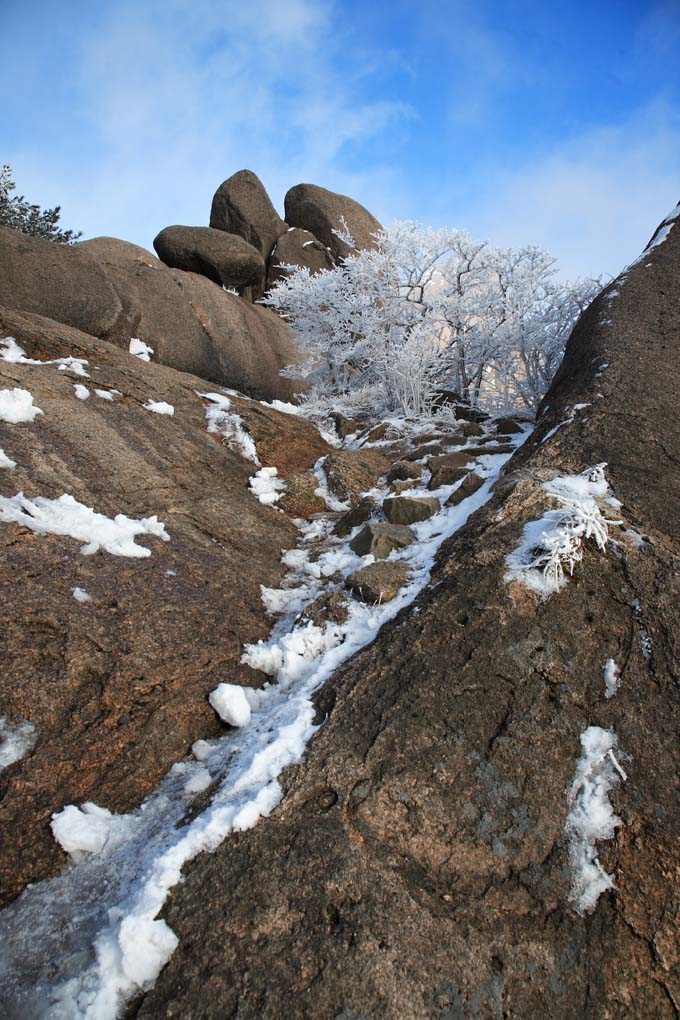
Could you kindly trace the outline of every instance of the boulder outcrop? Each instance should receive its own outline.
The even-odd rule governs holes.
[[[175,225],[164,228],[155,238],[153,244],[160,259],[169,267],[201,275],[226,288],[239,290],[249,287],[261,288],[264,280],[265,264],[261,254],[241,237],[208,227],[200,227]]]
[[[297,228],[290,228],[278,238],[271,255],[267,277],[267,288],[272,286],[281,279],[288,275],[285,266],[307,267],[313,275],[323,270],[333,268],[334,261],[328,249],[319,241],[309,231]]]
[[[210,227],[242,237],[247,243],[257,249],[266,263],[279,237],[286,232],[288,226],[278,215],[263,185],[257,176],[251,170],[240,170],[222,183],[213,196],[210,218]]]
[[[308,231],[330,251],[335,259],[347,256],[352,250],[337,237],[334,231],[342,229],[343,218],[358,250],[373,247],[375,234],[382,230],[382,225],[359,203],[348,197],[311,184],[299,184],[289,190],[285,198],[285,217],[288,224]]]

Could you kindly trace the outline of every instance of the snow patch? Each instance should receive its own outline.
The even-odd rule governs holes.
[[[40,366],[57,365],[60,371],[70,371],[82,377],[90,377],[84,367],[89,362],[85,359],[67,357],[46,361],[28,358],[24,350],[13,337],[8,337],[0,342],[0,359],[10,363]]]
[[[74,384],[74,392],[77,399],[82,400],[86,400],[90,397],[90,393],[89,389],[85,386],[81,384]]]
[[[613,658],[608,658],[604,667],[605,696],[608,700],[615,695],[620,686],[620,670]]]
[[[197,393],[198,396],[211,402],[205,410],[209,433],[218,434],[225,438],[230,446],[236,445],[242,456],[259,466],[260,462],[253,439],[246,430],[240,416],[230,410],[231,402],[228,397],[217,393]]]
[[[14,469],[16,466],[16,462],[12,460],[7,456],[2,448],[0,448],[0,469]]]
[[[78,601],[82,603],[86,603],[92,601],[92,596],[85,590],[81,588],[76,586],[71,589],[74,598]]]
[[[151,556],[151,550],[136,544],[134,540],[137,535],[148,534],[169,542],[170,538],[156,516],[135,520],[121,514],[112,519],[94,511],[66,493],[57,499],[40,497],[30,500],[21,492],[13,497],[0,496],[0,522],[19,524],[41,535],[52,534],[74,538],[85,543],[80,550],[83,555],[91,555],[101,548],[113,555],[140,558]]]
[[[612,877],[603,870],[597,855],[597,842],[613,839],[616,828],[623,823],[613,811],[609,799],[609,793],[621,780],[626,781],[626,776],[613,753],[618,739],[613,731],[591,725],[581,735],[582,755],[578,761],[569,794],[569,810],[565,831],[569,844],[572,872],[571,899],[576,911],[582,915],[593,911],[601,894],[615,888]]]
[[[95,389],[94,391],[96,396],[102,399],[109,401],[113,401],[115,396],[121,395],[120,391],[113,389],[114,390]]]
[[[586,539],[593,538],[600,551],[605,551],[608,539],[608,525],[622,522],[605,519],[595,499],[604,499],[610,493],[604,474],[604,463],[576,475],[556,477],[543,485],[544,491],[562,505],[560,509],[549,511],[541,518],[525,525],[520,545],[506,557],[507,571],[504,578],[506,582],[518,581],[534,592],[546,597],[559,591],[567,582],[566,574],[572,575],[574,568],[583,558],[582,544]]]
[[[221,683],[210,694],[208,699],[210,704],[224,722],[234,727],[242,727],[247,725],[251,718],[251,710],[242,686]]]
[[[285,489],[285,482],[277,477],[278,472],[276,467],[262,467],[256,474],[249,479],[249,489],[263,505],[273,506],[279,500]]]
[[[144,406],[145,409],[158,414],[163,415],[173,416],[175,410],[174,406],[166,402],[156,402],[149,399]]]
[[[116,824],[118,818],[107,810],[87,801],[80,809],[74,805],[68,805],[60,812],[52,815],[51,828],[55,839],[64,851],[76,857],[82,853],[95,854],[101,852],[109,837],[112,826]]]
[[[129,353],[143,361],[148,362],[151,360],[151,356],[154,352],[154,349],[138,338],[131,338],[129,346]]]
[[[34,421],[37,416],[45,413],[33,403],[33,398],[30,392],[22,388],[0,389],[0,421],[12,424],[16,424]]]

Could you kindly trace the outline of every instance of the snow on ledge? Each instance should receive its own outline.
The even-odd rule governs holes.
[[[596,501],[609,495],[609,487],[604,475],[605,464],[600,464],[577,475],[559,476],[543,484],[544,491],[562,505],[559,509],[549,511],[538,520],[525,525],[520,545],[506,557],[507,571],[503,579],[508,583],[516,581],[533,591],[545,597],[557,592],[567,583],[567,574],[571,576],[575,567],[583,558],[582,544],[586,539],[593,538],[600,551],[605,551],[608,540],[608,525],[622,522],[605,519]]]
[[[41,535],[52,534],[70,537],[85,543],[79,552],[88,556],[102,549],[113,555],[137,558],[150,557],[151,550],[135,543],[135,536],[149,534],[168,542],[170,538],[156,516],[135,520],[121,514],[112,519],[94,511],[67,494],[55,499],[40,497],[30,500],[21,491],[14,497],[0,496],[0,522],[19,524]]]
[[[130,338],[129,353],[141,360],[147,362],[151,361],[151,356],[154,352],[154,349],[138,338]]]
[[[144,409],[162,415],[174,416],[175,407],[167,402],[157,402],[149,399],[144,406]]]
[[[593,911],[601,894],[615,888],[613,880],[603,869],[597,856],[597,842],[611,840],[622,821],[613,811],[609,799],[609,793],[619,782],[628,778],[613,753],[618,739],[613,731],[591,725],[581,735],[582,754],[578,761],[569,794],[570,807],[565,830],[569,843],[572,878],[570,897],[576,911],[582,915]]]
[[[28,358],[24,350],[13,337],[7,337],[0,342],[0,359],[10,363],[39,366],[57,365],[60,371],[70,371],[81,377],[90,378],[84,366],[88,364],[88,360],[71,357],[65,357],[43,362],[39,360]]]

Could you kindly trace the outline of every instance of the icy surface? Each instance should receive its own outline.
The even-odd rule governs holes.
[[[604,670],[605,692],[605,696],[608,700],[615,695],[620,686],[620,671],[614,659],[608,658],[605,664]]]
[[[30,392],[22,388],[0,389],[0,421],[12,424],[31,422],[39,415],[45,414],[42,410],[33,404],[33,398]]]
[[[290,570],[281,589],[263,589],[267,609],[277,615],[269,639],[246,647],[243,661],[265,669],[273,681],[259,690],[241,689],[252,715],[247,726],[230,730],[222,739],[195,742],[192,757],[174,765],[156,791],[133,814],[115,817],[99,851],[76,850],[83,858],[54,879],[33,886],[0,915],[0,984],[15,1015],[41,1020],[114,1020],[138,991],[150,987],[176,947],[176,936],[158,916],[183,867],[200,852],[214,850],[230,832],[248,829],[272,812],[283,796],[278,780],[282,770],[300,760],[316,728],[313,695],[344,661],[375,638],[382,625],[408,606],[428,583],[435,555],[442,542],[465,524],[470,515],[489,499],[491,488],[509,455],[486,456],[479,470],[485,478],[482,488],[455,507],[445,508],[416,529],[416,542],[396,555],[410,568],[409,582],[392,602],[374,607],[350,600],[347,622],[318,625],[298,621],[299,612],[322,592],[334,590],[340,579],[366,561],[348,550],[348,540],[332,535],[333,518],[300,523],[300,547],[285,554],[284,561]],[[202,810],[190,812],[193,795],[211,786],[211,801]]]
[[[221,435],[226,439],[230,447],[235,446],[244,458],[248,459],[258,466],[260,462],[254,441],[245,428],[241,417],[230,410],[231,402],[226,395],[215,393],[198,393],[197,395],[210,402],[205,411],[208,424],[208,432]]]
[[[544,491],[561,504],[561,509],[548,511],[540,520],[529,522],[524,529],[521,544],[505,559],[508,569],[505,575],[506,582],[518,581],[538,594],[548,596],[560,590],[583,557],[582,545],[586,539],[592,538],[601,552],[606,549],[609,524],[621,522],[607,520],[602,514],[596,500],[606,498],[610,492],[604,474],[605,465],[601,464],[578,475],[559,476],[543,484]]]
[[[234,727],[244,727],[250,722],[251,710],[245,694],[243,688],[237,685],[222,683],[209,694],[209,702],[223,721]]]
[[[285,482],[277,477],[278,472],[276,467],[263,467],[253,476],[249,480],[249,489],[262,504],[271,506],[275,504],[281,497],[285,488]]]
[[[0,469],[14,469],[16,466],[16,462],[9,458],[6,454],[2,448],[0,448]]]
[[[17,761],[21,760],[34,746],[37,735],[33,724],[25,721],[13,722],[3,715],[0,719],[0,771]]]
[[[151,356],[154,352],[154,349],[138,338],[131,338],[129,346],[129,353],[142,360],[148,362],[151,360]]]
[[[41,535],[52,534],[71,537],[85,543],[80,550],[85,555],[93,554],[101,548],[113,555],[139,558],[151,556],[151,550],[135,543],[136,536],[146,534],[170,541],[164,526],[156,516],[135,520],[121,514],[112,519],[94,511],[67,494],[55,499],[40,497],[30,500],[21,492],[13,497],[0,497],[0,522],[19,524]]]
[[[615,888],[612,878],[603,870],[597,855],[597,843],[613,838],[616,828],[622,824],[621,819],[615,814],[609,801],[609,792],[626,776],[613,753],[618,741],[613,732],[591,725],[581,735],[582,756],[577,762],[575,774],[569,794],[569,811],[565,830],[569,842],[572,873],[571,899],[578,914],[593,912],[601,894]]]
[[[174,406],[166,402],[159,402],[148,400],[144,407],[146,409],[157,414],[164,415],[173,416],[175,410]]]

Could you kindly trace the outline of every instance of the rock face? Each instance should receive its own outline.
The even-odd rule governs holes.
[[[271,287],[279,280],[288,276],[286,270],[282,267],[287,265],[307,267],[313,275],[322,270],[333,268],[334,262],[332,257],[327,248],[319,241],[309,231],[297,228],[291,228],[286,230],[278,239],[270,259],[267,280],[267,288]]]
[[[210,216],[210,227],[241,237],[259,252],[266,263],[279,237],[287,231],[287,225],[278,215],[264,187],[258,177],[251,170],[241,170],[231,176],[220,185],[213,198]]]
[[[154,239],[154,248],[163,262],[170,267],[204,276],[221,286],[238,289],[254,286],[261,289],[265,271],[265,263],[258,251],[239,236],[207,227],[176,226],[165,227]]]
[[[680,891],[676,880],[680,826],[676,789],[680,779],[677,620],[680,542],[680,431],[672,427],[680,401],[680,224],[593,303],[576,328],[532,439],[516,455],[492,500],[444,548],[433,573],[433,585],[340,672],[319,700],[320,715],[328,716],[301,765],[287,773],[285,800],[270,818],[193,862],[163,915],[181,942],[158,982],[134,1007],[138,1020],[175,1016],[225,1017],[376,1018],[383,1020],[491,1020],[495,1018],[675,1020],[680,1006]],[[506,558],[518,545],[524,526],[552,507],[541,482],[603,462],[624,523],[605,553],[587,542],[582,562],[562,590],[543,601],[520,585],[505,583]],[[612,839],[597,846],[601,866],[615,877],[616,890],[602,895],[592,915],[578,916],[570,902],[571,861],[565,826],[582,733],[592,725],[616,732],[627,780],[609,794],[621,822]],[[621,666],[621,689],[607,700],[602,670],[609,657]],[[575,402],[591,404],[587,412],[545,439]]]
[[[285,219],[291,226],[302,228],[310,232],[330,251],[335,259],[347,256],[352,250],[339,239],[332,231],[341,229],[341,221],[344,217],[357,249],[364,249],[374,246],[373,234],[382,231],[382,226],[362,205],[350,198],[311,184],[299,184],[288,191],[285,200]]]
[[[0,305],[44,315],[94,335],[107,336],[113,333],[123,310],[118,294],[98,264],[81,245],[70,246],[56,243],[44,238],[30,236],[15,230],[0,227]]]
[[[147,559],[78,552],[82,543],[70,538],[36,534],[16,524],[0,523],[0,616],[2,620],[0,674],[12,681],[1,686],[0,715],[37,722],[37,744],[29,757],[0,773],[1,901],[14,896],[25,883],[55,873],[65,861],[49,830],[49,816],[65,804],[96,800],[122,812],[138,804],[197,738],[219,734],[220,726],[205,697],[221,680],[252,685],[258,675],[240,664],[241,641],[267,636],[270,625],[260,599],[260,583],[276,585],[282,577],[281,550],[295,546],[298,532],[287,517],[261,505],[247,489],[255,467],[218,435],[208,433],[204,402],[196,393],[211,389],[205,380],[143,361],[107,343],[39,316],[1,309],[0,336],[13,335],[31,358],[43,361],[68,356],[88,359],[89,379],[46,365],[0,364],[0,387],[29,389],[44,414],[32,424],[0,425],[0,445],[18,466],[0,472],[1,495],[56,498],[65,493],[110,518],[121,512],[135,519],[157,514],[171,541],[145,536],[138,541],[152,551]],[[309,468],[329,449],[313,427],[301,419],[234,396],[231,402],[255,441],[263,464],[276,464],[281,475]],[[173,417],[145,410],[148,400],[171,403]],[[89,388],[89,399],[75,399],[74,382]],[[84,604],[73,598],[73,588],[86,590],[92,600]],[[118,392],[111,401],[95,396],[94,388]]]

